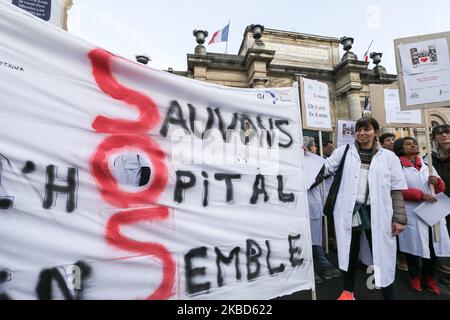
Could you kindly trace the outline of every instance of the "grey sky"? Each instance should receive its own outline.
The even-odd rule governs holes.
[[[171,67],[177,70],[186,70],[186,53],[192,53],[196,44],[191,32],[195,29],[205,29],[212,33],[222,28],[231,20],[228,49],[228,53],[237,54],[245,27],[253,23],[262,24],[268,28],[299,32],[340,38],[345,35],[355,37],[354,51],[361,60],[372,39],[376,39],[370,51],[384,52],[382,65],[386,67],[389,73],[396,73],[393,43],[394,38],[440,32],[450,31],[450,2],[445,0],[394,0],[331,1],[324,0],[302,1],[285,0],[267,1],[247,1],[230,0],[226,1],[138,0],[74,0],[74,6],[69,16],[69,31],[101,47],[133,60],[136,53],[148,53],[152,60],[151,66],[160,69]],[[207,46],[207,51],[223,53],[225,49],[225,43]]]

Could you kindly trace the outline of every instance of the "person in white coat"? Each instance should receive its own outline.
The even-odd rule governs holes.
[[[394,283],[396,267],[396,238],[403,230],[407,222],[402,192],[407,186],[398,157],[393,152],[380,148],[376,139],[380,130],[378,122],[374,118],[366,117],[357,121],[355,139],[355,144],[350,146],[347,154],[333,213],[338,251],[339,267],[344,273],[344,289],[338,300],[355,300],[354,287],[360,249],[361,239],[367,238],[373,259],[373,266],[375,283],[375,287],[381,287],[384,299],[396,299],[396,292]],[[347,146],[341,146],[325,162],[326,170],[325,174],[332,174],[337,172]]]
[[[338,277],[341,275],[340,271],[331,264],[327,258],[323,249],[323,217],[324,195],[324,182],[320,178],[308,189],[307,193],[311,231],[312,245],[315,269],[318,271],[315,274],[315,279],[316,283],[322,283],[324,279],[327,280]],[[304,136],[303,139],[303,144],[307,151],[316,154],[317,152],[317,147],[313,137]],[[322,168],[322,173],[324,169]]]
[[[145,185],[150,179],[151,170],[146,160],[138,154],[129,152],[120,155],[115,158],[114,163],[114,168],[115,176],[118,182],[124,186],[131,186],[136,187]]]
[[[440,289],[438,284],[434,277],[437,257],[443,257],[450,256],[450,239],[446,224],[445,217],[439,224],[439,242],[436,242],[434,236],[434,230],[423,221],[413,210],[423,202],[435,203],[436,199],[431,193],[429,184],[433,184],[436,194],[444,192],[446,187],[444,182],[437,174],[429,176],[429,168],[418,155],[420,150],[417,143],[414,138],[408,137],[396,140],[394,146],[394,151],[400,158],[402,165],[404,174],[408,185],[408,189],[403,191],[408,219],[408,224],[404,232],[399,236],[400,250],[406,254],[410,278],[409,283],[411,288],[418,292],[422,292],[422,280],[429,291],[437,295],[440,295]]]

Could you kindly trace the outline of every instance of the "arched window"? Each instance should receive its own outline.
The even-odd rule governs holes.
[[[440,125],[448,123],[446,120],[444,115],[433,112],[433,113],[430,114],[430,118],[432,127],[437,126],[435,125]]]
[[[437,113],[439,112],[434,111],[434,112],[430,114],[431,127],[429,129],[429,134],[431,134],[433,128],[436,126],[448,123],[446,120],[444,115]]]
[[[440,125],[440,123],[436,121],[431,121],[432,128],[433,127]]]

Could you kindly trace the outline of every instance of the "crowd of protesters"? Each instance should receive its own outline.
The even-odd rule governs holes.
[[[437,194],[442,193],[450,197],[450,125],[439,125],[432,129],[432,164],[428,163],[426,156],[421,159],[417,142],[413,137],[396,138],[394,134],[384,134],[380,136],[380,126],[374,118],[365,117],[356,122],[355,143],[342,146],[333,151],[332,141],[327,141],[322,145],[325,164],[312,186],[308,189],[308,198],[316,284],[335,277],[342,277],[342,293],[337,300],[355,300],[355,281],[359,263],[372,267],[376,286],[382,289],[383,298],[387,300],[397,299],[395,275],[397,269],[409,272],[409,287],[416,292],[426,290],[437,295],[441,294],[441,284],[448,286],[450,282],[450,260],[449,214],[432,228],[418,216],[415,209],[424,202],[435,203]],[[330,218],[335,236],[339,270],[332,265],[323,251],[323,217],[324,213]],[[313,137],[304,137],[304,151],[317,153],[317,148]],[[441,275],[439,281],[436,277],[437,269]]]

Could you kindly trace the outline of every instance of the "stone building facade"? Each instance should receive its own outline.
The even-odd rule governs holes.
[[[356,55],[348,50],[341,58],[339,48],[341,41],[337,38],[328,37],[262,28],[261,39],[256,35],[253,25],[245,29],[242,42],[238,54],[223,54],[207,52],[201,39],[193,54],[187,54],[187,71],[176,73],[190,78],[232,87],[251,88],[278,87],[290,86],[302,77],[328,83],[332,117],[335,126],[337,119],[347,119],[358,120],[363,114],[364,99],[369,96],[369,84],[391,84],[397,81],[397,74],[388,74],[382,65],[370,70],[368,62],[360,61]],[[419,139],[422,149],[425,143],[425,129],[399,129],[383,128],[384,131],[393,131],[399,136],[405,136],[414,135]],[[449,107],[431,111],[430,118],[433,124],[444,123],[449,123],[450,115]],[[337,134],[330,133],[323,138],[334,139]],[[314,135],[318,134],[313,132],[306,132],[303,134]]]

